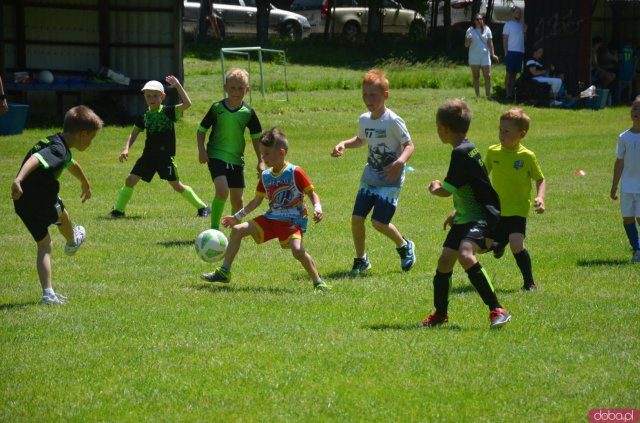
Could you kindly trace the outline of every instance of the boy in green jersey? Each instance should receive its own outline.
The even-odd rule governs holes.
[[[454,99],[446,102],[438,109],[436,119],[437,131],[442,142],[453,147],[448,171],[444,181],[435,180],[431,182],[428,188],[432,195],[443,197],[453,196],[454,210],[444,222],[444,228],[451,226],[444,243],[433,281],[435,311],[418,324],[419,328],[438,326],[448,321],[448,300],[454,266],[457,260],[465,271],[484,302],[489,307],[490,328],[502,327],[511,320],[511,316],[500,304],[488,275],[476,258],[476,253],[486,251],[491,242],[488,235],[499,219],[500,205],[497,193],[492,187],[482,158],[477,148],[466,136],[471,120],[472,112],[463,100]]]
[[[211,204],[211,228],[220,230],[220,222],[226,201],[230,196],[232,215],[243,208],[243,191],[245,187],[244,172],[245,129],[248,128],[258,163],[257,168],[257,176],[261,174],[266,168],[260,156],[259,139],[263,129],[253,108],[243,101],[244,97],[249,89],[248,74],[244,69],[234,68],[226,73],[224,90],[228,97],[213,104],[201,122],[197,132],[197,138],[200,163],[207,163],[210,174],[215,187],[215,195]],[[211,129],[208,142],[205,149],[205,135]]]
[[[110,214],[114,218],[120,218],[125,216],[125,208],[132,196],[134,187],[141,179],[149,183],[156,173],[163,179],[168,181],[172,188],[196,208],[198,217],[205,217],[209,215],[209,209],[190,187],[181,182],[174,156],[176,151],[176,140],[174,122],[178,120],[184,111],[191,106],[191,100],[175,75],[164,78],[171,88],[175,88],[182,102],[174,106],[163,106],[162,102],[166,96],[162,82],[149,80],[141,90],[148,108],[144,115],[138,118],[124,148],[119,157],[120,162],[126,161],[129,155],[129,151],[140,133],[146,130],[147,134],[143,154],[136,162],[132,170],[125,180],[124,186],[120,189],[115,205]]]
[[[494,232],[494,257],[499,258],[503,255],[505,247],[508,243],[524,279],[523,290],[532,291],[537,289],[532,274],[531,259],[524,243],[526,232],[526,223],[531,203],[531,180],[535,181],[537,192],[533,202],[534,210],[538,213],[543,213],[545,209],[544,199],[546,188],[546,183],[535,154],[521,144],[521,140],[526,136],[530,125],[530,118],[523,110],[515,108],[503,113],[500,118],[500,124],[499,135],[500,143],[489,147],[485,163],[491,178],[492,184],[499,196],[501,207],[501,214],[499,222]]]

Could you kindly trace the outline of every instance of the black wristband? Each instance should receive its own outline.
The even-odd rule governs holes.
[[[4,100],[7,99],[7,98],[6,94],[0,94],[0,100]]]

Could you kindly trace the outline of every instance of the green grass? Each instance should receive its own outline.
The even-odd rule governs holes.
[[[22,135],[0,138],[1,191],[7,194],[0,207],[3,216],[0,270],[0,421],[550,421],[585,421],[590,408],[638,408],[639,341],[640,317],[635,293],[640,289],[639,269],[627,263],[631,255],[620,220],[618,204],[608,199],[616,135],[630,125],[627,107],[594,112],[526,108],[534,121],[524,144],[535,151],[548,181],[547,214],[530,216],[528,242],[539,292],[522,294],[520,276],[511,254],[498,261],[487,255],[480,258],[493,280],[500,299],[513,315],[513,322],[502,330],[489,331],[487,310],[459,267],[455,268],[449,325],[437,330],[418,330],[413,326],[431,310],[433,273],[445,234],[441,225],[452,206],[451,200],[431,197],[425,189],[431,180],[445,176],[450,149],[436,138],[434,111],[446,98],[471,96],[471,88],[394,89],[402,73],[390,71],[392,88],[388,105],[405,119],[416,147],[394,224],[417,244],[418,263],[410,273],[402,273],[392,244],[369,228],[366,248],[374,266],[368,276],[352,279],[346,276],[354,255],[349,227],[351,208],[366,155],[365,150],[349,150],[342,160],[328,156],[335,143],[356,133],[358,115],[364,110],[358,90],[295,91],[288,103],[252,97],[264,128],[278,126],[287,133],[291,146],[289,159],[305,168],[322,200],[325,221],[311,226],[304,243],[325,279],[335,287],[328,296],[315,295],[302,267],[274,242],[259,246],[246,239],[234,266],[234,282],[226,287],[199,282],[198,274],[212,268],[197,259],[191,241],[209,222],[195,218],[195,211],[162,180],[138,184],[123,221],[105,218],[125,178],[142,150],[142,140],[134,146],[129,164],[116,161],[131,128],[105,127],[89,150],[75,154],[92,183],[93,198],[84,205],[79,202],[80,187],[71,175],[63,175],[61,195],[74,220],[88,228],[87,242],[73,259],[63,255],[63,238],[52,228],[54,287],[71,298],[65,307],[42,307],[35,268],[35,245],[7,200],[11,182],[28,147],[56,128],[26,130]],[[218,79],[195,71],[187,60],[187,86],[195,104],[178,127],[178,161],[184,181],[208,202],[214,193],[207,169],[198,163],[194,130],[211,102],[222,97]],[[507,106],[470,98],[475,115],[469,136],[484,151],[497,140],[498,115]],[[349,71],[308,65],[314,75],[338,75]],[[198,66],[219,69],[219,64],[199,61]],[[361,79],[363,69],[353,69],[350,78]],[[248,153],[248,169],[254,168],[255,158]],[[573,176],[575,169],[586,170],[586,177]],[[466,74],[465,66],[449,70]],[[245,198],[253,196],[251,182]]]

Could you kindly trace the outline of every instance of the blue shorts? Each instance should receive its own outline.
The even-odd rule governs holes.
[[[373,219],[384,224],[389,224],[396,210],[400,191],[400,187],[377,187],[362,183],[358,191],[352,215],[366,217],[373,208],[372,220]]]
[[[516,74],[522,72],[523,63],[524,57],[524,53],[520,52],[512,51],[508,51],[505,60],[506,70],[507,72]]]

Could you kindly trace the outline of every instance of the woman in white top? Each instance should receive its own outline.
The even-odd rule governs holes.
[[[479,87],[480,68],[482,70],[484,78],[485,92],[488,99],[491,99],[491,58],[498,63],[499,59],[495,54],[492,39],[492,33],[489,27],[484,24],[484,20],[482,14],[476,14],[472,24],[466,31],[465,43],[465,47],[469,48],[468,58],[472,73],[475,93],[478,98],[480,96]]]

